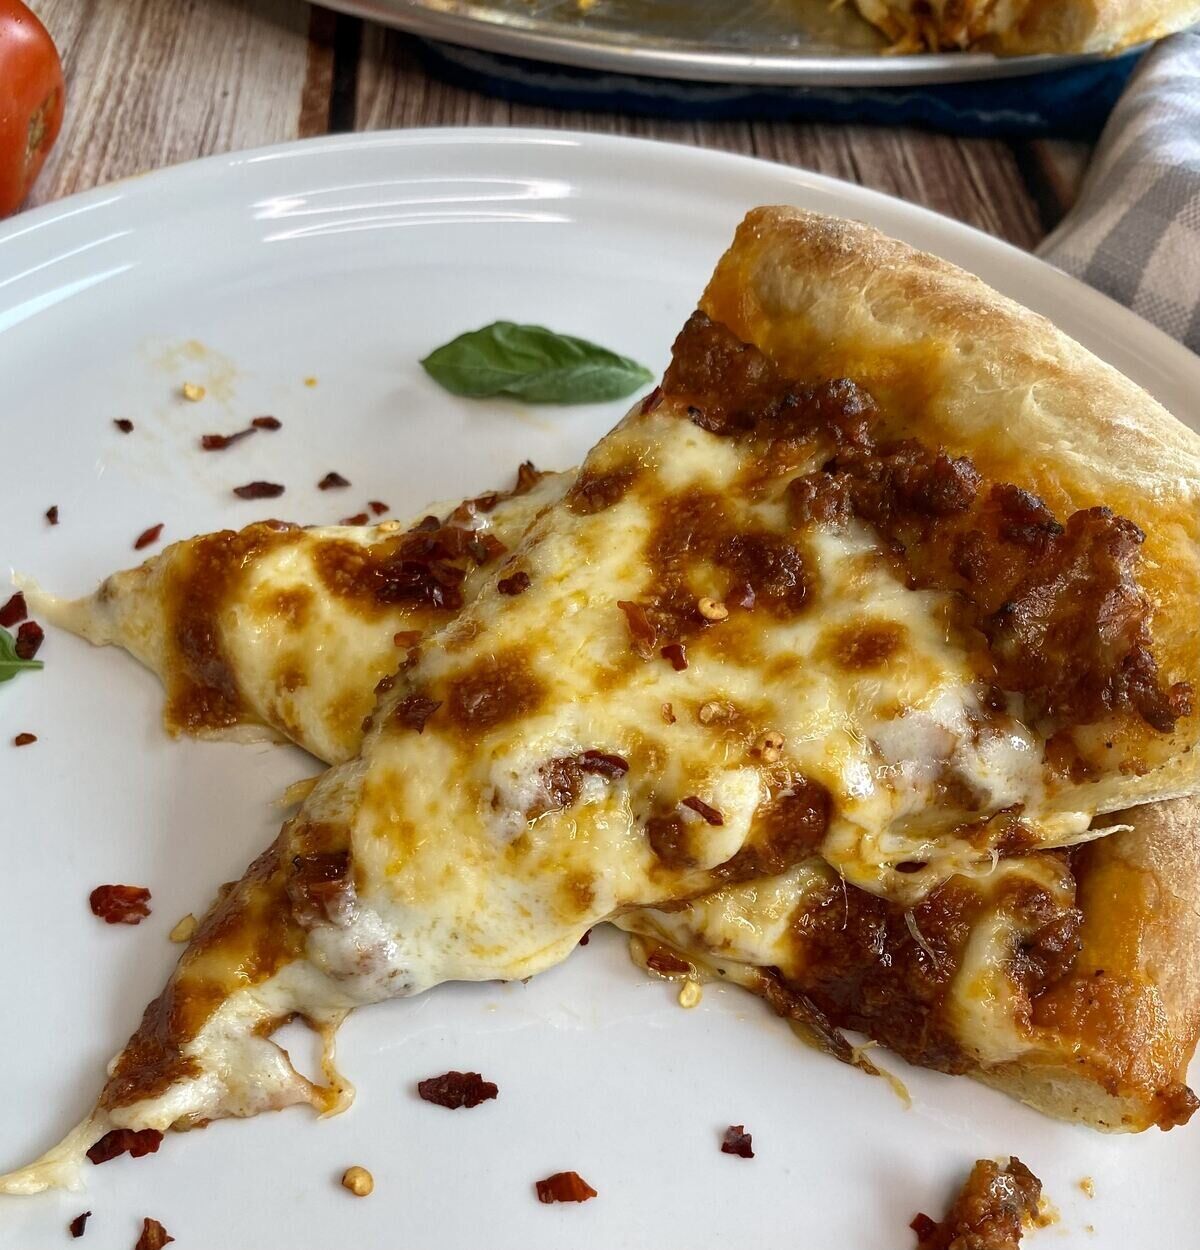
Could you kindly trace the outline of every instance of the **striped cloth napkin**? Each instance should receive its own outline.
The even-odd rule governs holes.
[[[1075,207],[1037,251],[1044,259],[1114,298],[1200,354],[1200,32],[1178,34],[1162,42],[1144,58],[1106,124]]]

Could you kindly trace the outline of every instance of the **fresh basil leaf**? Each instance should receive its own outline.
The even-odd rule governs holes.
[[[41,660],[23,660],[17,655],[13,635],[6,629],[0,626],[0,682],[11,680],[19,671],[41,669],[45,666]]]
[[[505,396],[536,403],[574,404],[620,399],[653,379],[651,373],[638,363],[585,340],[555,332],[540,326],[501,321],[462,335],[432,352],[420,364],[440,386],[457,395],[475,398]]]

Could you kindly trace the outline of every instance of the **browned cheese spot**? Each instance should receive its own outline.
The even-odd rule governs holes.
[[[472,738],[530,714],[541,705],[546,695],[545,687],[530,665],[528,654],[523,650],[514,648],[476,661],[472,666],[446,681],[444,696],[444,718],[461,731],[464,737]]]

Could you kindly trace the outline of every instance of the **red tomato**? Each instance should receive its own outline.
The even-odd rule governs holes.
[[[65,89],[61,63],[55,46],[44,26],[20,0],[0,0],[0,218],[15,211],[26,197],[60,131],[64,111]]]

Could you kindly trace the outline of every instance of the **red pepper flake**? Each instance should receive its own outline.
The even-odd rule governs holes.
[[[376,516],[382,515],[390,510],[390,506],[383,502],[378,500],[372,500],[367,502],[370,510]]]
[[[644,399],[641,406],[641,413],[644,415],[651,413],[661,404],[663,397],[663,391],[661,386],[656,386]]]
[[[471,1108],[498,1097],[497,1084],[484,1080],[478,1072],[449,1071],[440,1076],[419,1081],[417,1087],[419,1096],[424,1100],[449,1109]]]
[[[643,606],[634,602],[626,601],[618,601],[617,606],[624,613],[633,645],[638,654],[644,659],[649,659],[653,652],[657,637],[657,631]]]
[[[268,415],[254,417],[251,422],[252,428],[274,431],[281,428],[282,423],[278,418]]]
[[[431,700],[421,695],[413,694],[400,701],[396,706],[393,714],[398,723],[407,728],[415,729],[418,733],[422,733],[426,722],[441,705],[440,701]]]
[[[752,1147],[752,1135],[746,1132],[743,1125],[731,1125],[726,1129],[721,1146],[721,1152],[748,1159],[755,1157]]]
[[[18,631],[14,649],[18,657],[22,660],[32,660],[40,649],[45,637],[43,629],[37,622],[29,620],[21,624]]]
[[[38,742],[36,735],[28,732],[21,732],[16,735],[13,740],[14,747],[21,747]]]
[[[148,903],[152,895],[147,888],[124,885],[102,885],[91,892],[89,902],[93,914],[111,924],[128,924],[135,925],[151,914]]]
[[[206,451],[221,451],[256,432],[252,426],[229,435],[213,434],[205,434],[201,436],[200,443],[202,449]]]
[[[255,481],[233,489],[233,493],[241,499],[252,500],[277,497],[283,494],[285,489],[284,485],[261,481]]]
[[[152,544],[158,540],[164,527],[164,523],[158,523],[142,532],[135,541],[134,546],[134,550],[140,550]]]
[[[498,580],[497,589],[502,594],[513,596],[523,593],[531,585],[531,580],[527,572],[521,570],[508,577]]]
[[[694,795],[683,798],[681,802],[682,806],[686,807],[700,815],[710,826],[721,827],[724,823],[722,814],[716,809]]]
[[[339,473],[331,471],[324,476],[318,483],[318,489],[323,490],[349,487],[351,483]]]
[[[369,520],[367,512],[360,512],[344,518],[340,522],[341,525],[348,526],[358,526],[365,525]]]
[[[417,630],[407,630],[396,632],[393,637],[393,642],[396,647],[405,649],[410,648],[418,643],[421,637],[421,631]]]
[[[665,723],[670,724],[676,723],[677,718],[674,713],[671,702],[663,702],[661,709],[662,717]]]
[[[58,505],[54,505],[47,509],[45,516],[48,523],[52,526],[56,526],[59,522],[59,510]]]
[[[16,591],[0,609],[0,627],[9,628],[27,618],[28,612],[26,601],[22,592]]]
[[[930,1239],[938,1230],[938,1225],[933,1219],[924,1213],[919,1212],[910,1223],[910,1227],[917,1235],[919,1241],[924,1242]]]
[[[114,425],[120,432],[126,434],[131,433],[134,428],[134,424],[129,418],[120,418],[112,420]]]
[[[167,1244],[176,1241],[173,1237],[169,1235],[161,1223],[149,1217],[144,1217],[142,1231],[134,1250],[162,1250]]]
[[[688,665],[684,643],[674,642],[666,645],[662,648],[660,654],[671,663],[675,671],[685,671]]]
[[[163,1139],[163,1132],[154,1129],[132,1130],[125,1128],[118,1128],[107,1133],[85,1152],[90,1161],[96,1165],[104,1163],[123,1154],[128,1153],[135,1159],[157,1151]]]
[[[587,930],[582,936],[579,941],[578,946],[588,946],[590,939],[590,934],[591,930]]]
[[[665,949],[660,948],[653,951],[647,956],[646,965],[652,971],[664,977],[691,976],[694,972],[693,964]]]
[[[629,762],[619,755],[605,753],[595,750],[586,750],[578,756],[576,762],[581,771],[598,775],[611,779],[618,779],[629,771]]]
[[[92,1214],[90,1210],[84,1212],[77,1216],[70,1222],[68,1226],[70,1233],[73,1238],[78,1238],[83,1236],[85,1231],[87,1221]]]
[[[545,1179],[536,1182],[536,1191],[539,1202],[546,1204],[558,1202],[574,1202],[581,1203],[597,1196],[597,1191],[573,1171],[557,1173]]]

